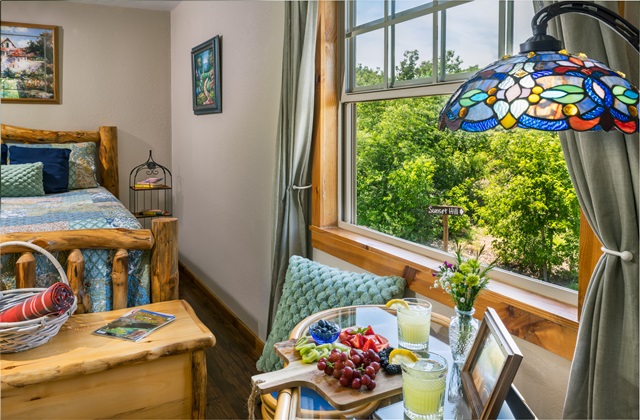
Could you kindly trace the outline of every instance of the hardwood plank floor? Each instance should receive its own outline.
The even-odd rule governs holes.
[[[245,338],[238,331],[220,311],[210,303],[206,296],[198,290],[191,280],[180,276],[180,298],[186,300],[193,308],[200,320],[209,328],[216,338],[216,346],[206,351],[207,365],[207,403],[206,418],[211,419],[248,419],[247,401],[251,391],[251,376],[259,373],[255,366],[258,357],[251,343]],[[260,408],[257,404],[255,412],[258,419],[260,415]]]

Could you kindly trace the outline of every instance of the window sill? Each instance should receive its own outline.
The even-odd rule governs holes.
[[[489,283],[489,288],[479,296],[476,302],[476,316],[481,318],[487,307],[492,307],[497,311],[510,333],[567,359],[571,360],[575,349],[578,326],[577,309],[570,305],[494,280]],[[335,227],[323,228],[311,226],[313,247],[378,275],[399,275],[408,279],[408,289],[446,305],[451,306],[450,298],[440,289],[434,289],[432,272],[440,265],[436,260]]]

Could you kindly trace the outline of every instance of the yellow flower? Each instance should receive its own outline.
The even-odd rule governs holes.
[[[464,274],[468,274],[471,273],[472,267],[466,262],[459,265],[459,271]]]
[[[464,281],[464,277],[460,272],[456,272],[451,278],[451,282],[455,284],[459,284],[463,282]]]
[[[477,275],[471,274],[467,276],[467,278],[466,282],[469,287],[474,287],[479,284],[480,280],[480,279]]]

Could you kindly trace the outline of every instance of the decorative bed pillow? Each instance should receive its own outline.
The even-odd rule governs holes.
[[[0,165],[0,196],[5,197],[17,197],[40,196],[44,196],[43,181],[43,162],[36,163],[5,165]]]
[[[278,342],[287,340],[292,329],[303,319],[310,315],[327,309],[353,305],[376,304],[384,304],[391,299],[403,297],[406,282],[405,278],[394,276],[381,276],[344,271],[323,265],[298,256],[294,256],[290,258],[281,297],[271,331],[266,341],[262,355],[256,365],[259,371],[272,371],[283,367],[283,363],[274,352],[273,345]]]
[[[96,175],[96,143],[92,142],[83,142],[79,143],[57,144],[26,144],[19,146],[29,148],[54,148],[58,149],[62,148],[71,150],[69,158],[69,177],[68,186],[69,190],[92,188],[98,187]],[[8,159],[11,160],[11,155]]]
[[[30,148],[15,146],[9,148],[9,159],[10,165],[18,164],[42,162],[44,164],[43,171],[44,191],[46,194],[68,192],[69,162],[70,149],[52,148]]]
[[[0,164],[2,165],[6,165],[7,163],[7,152],[8,148],[7,147],[4,143],[0,145],[1,152],[0,155]]]

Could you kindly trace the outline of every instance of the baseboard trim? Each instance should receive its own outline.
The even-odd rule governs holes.
[[[229,323],[235,327],[243,337],[247,339],[252,345],[252,351],[256,356],[256,358],[260,356],[263,350],[265,343],[227,306],[207,287],[204,284],[193,272],[180,261],[179,262],[179,267],[180,281],[186,280],[192,282],[197,289],[202,292],[207,299],[222,313],[224,317],[228,319]]]

